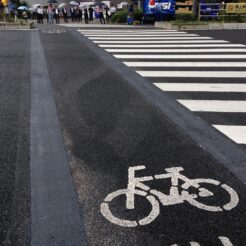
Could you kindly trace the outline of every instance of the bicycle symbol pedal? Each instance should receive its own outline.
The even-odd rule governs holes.
[[[142,170],[146,168],[143,164],[138,166],[129,167],[128,172],[128,184],[126,189],[120,189],[108,194],[102,203],[101,202],[100,210],[103,216],[108,220],[117,225],[125,227],[135,227],[139,225],[147,225],[154,221],[160,213],[160,204],[167,206],[188,202],[189,204],[201,209],[212,212],[220,212],[224,210],[230,210],[237,206],[239,199],[236,191],[227,185],[216,180],[203,178],[190,179],[180,173],[184,170],[182,167],[165,168],[166,173],[150,176],[136,177],[134,173],[138,170]],[[135,207],[135,196],[141,196],[147,199],[147,200],[151,205],[151,211],[146,217],[136,220],[130,220],[119,218],[112,214],[109,206],[113,199],[121,195],[126,195],[126,209],[133,210]],[[211,197],[215,194],[207,189],[200,186],[203,184],[208,184],[217,186],[221,188],[226,192],[227,192],[230,198],[229,202],[221,206],[207,205],[199,201],[199,197]],[[144,184],[144,182],[159,179],[171,179],[170,193],[167,195]],[[199,191],[195,194],[189,194],[188,189],[192,187]],[[179,181],[184,181],[181,186]],[[178,192],[180,188],[182,192]]]

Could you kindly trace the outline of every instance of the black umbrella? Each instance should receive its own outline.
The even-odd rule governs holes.
[[[58,1],[56,0],[49,0],[46,2],[50,4],[54,3],[58,3]]]
[[[104,3],[100,2],[96,2],[95,1],[94,6],[100,6],[101,7],[107,5]]]

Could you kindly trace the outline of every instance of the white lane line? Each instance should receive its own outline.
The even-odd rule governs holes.
[[[214,43],[230,43],[229,41],[221,40],[177,40],[179,41],[171,40],[166,41],[164,40],[151,40],[153,41],[145,40],[140,40],[136,41],[132,40],[131,41],[125,40],[126,41],[117,40],[119,41],[105,40],[93,40],[94,43],[99,44],[181,44],[186,43],[191,44],[196,43],[200,44],[207,43],[211,44]]]
[[[242,126],[228,125],[213,125],[213,127],[214,127],[228,137],[238,144],[246,144],[246,126]]]
[[[194,34],[183,34],[177,33],[165,34],[159,33],[157,34],[127,34],[127,37],[142,37],[140,36],[147,37],[170,37],[168,36],[173,37],[171,36],[176,37],[197,37],[200,35]],[[122,38],[126,37],[126,34],[87,34],[83,36],[90,37],[122,37]]]
[[[122,62],[126,65],[130,67],[246,67],[246,62]]]
[[[81,33],[101,33],[99,32],[103,33],[108,32],[113,33],[118,32],[127,33],[131,33],[146,32],[161,33],[165,32],[164,33],[174,32],[181,33],[187,33],[185,32],[180,32],[176,30],[154,30],[150,29],[138,30],[124,30],[116,29],[118,30],[103,29],[105,30],[97,29],[85,30],[79,29],[78,31]]]
[[[225,55],[219,55],[215,54],[207,55],[199,55],[197,54],[193,55],[186,54],[188,55],[148,55],[150,54],[144,55],[139,55],[133,54],[135,55],[121,54],[115,54],[113,55],[115,58],[122,59],[246,59],[246,55],[229,55],[231,54]]]
[[[246,101],[238,101],[220,100],[191,100],[181,99],[177,101],[187,108],[192,111],[209,112],[215,112],[234,113],[245,113],[246,111]]]
[[[242,93],[246,92],[246,84],[235,84],[215,83],[173,83],[169,82],[171,83],[154,83],[157,87],[164,91],[173,91],[192,92],[242,92]]]
[[[190,48],[194,48],[199,47],[203,48],[210,47],[208,48],[215,47],[223,47],[221,48],[228,47],[246,47],[246,45],[240,44],[156,44],[138,44],[134,45],[134,44],[127,45],[121,44],[123,45],[117,44],[100,44],[97,46],[104,48],[186,48],[184,47]]]
[[[126,37],[126,35],[123,37],[124,36],[120,37],[88,37],[89,39],[94,40],[167,40],[172,39],[177,40],[181,39],[180,40],[184,39],[183,40],[187,39],[194,40],[194,39],[201,40],[210,40],[213,38],[209,37]]]
[[[245,53],[246,51],[246,49],[237,49],[239,48],[231,49],[222,49],[224,48],[218,49],[217,48],[211,49],[199,49],[193,48],[195,49],[104,49],[108,52],[115,53],[240,53]]]
[[[144,77],[190,77],[210,78],[246,78],[246,71],[135,71],[139,74]]]

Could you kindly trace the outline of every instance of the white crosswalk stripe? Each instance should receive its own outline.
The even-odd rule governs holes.
[[[228,49],[230,48],[224,49],[223,48],[217,49],[198,49],[192,48],[194,49],[104,49],[108,52],[113,53],[236,53],[240,52],[245,53],[246,51],[246,49]]]
[[[220,48],[229,47],[246,47],[245,45],[239,44],[191,44],[178,44],[174,45],[170,44],[157,44],[159,45],[153,44],[135,44],[137,45],[132,44],[128,45],[124,44],[118,45],[120,44],[114,45],[116,44],[108,44],[104,45],[102,44],[98,45],[103,48],[198,48],[196,47],[203,48],[211,47],[215,48],[222,47]]]
[[[94,40],[173,40],[171,39],[180,40],[190,39],[205,40],[209,40],[213,38],[207,37],[193,37],[189,36],[189,37],[184,36],[182,37],[183,36],[163,37],[158,36],[154,37],[149,37],[151,36],[145,37],[147,36],[141,37],[127,37],[124,35],[125,36],[117,37],[94,37],[92,36],[88,37],[89,39]]]
[[[238,114],[238,119],[242,119],[241,115],[246,113],[246,95],[244,98],[244,93],[246,93],[246,49],[244,44],[235,44],[225,40],[217,40],[210,37],[205,37],[195,34],[173,30],[155,30],[145,29],[127,30],[119,29],[109,30],[88,29],[86,30],[79,30],[81,34],[85,36],[97,45],[113,55],[116,58],[121,60],[126,66],[134,68],[137,73],[148,79],[161,90],[173,94],[178,102],[188,109],[202,117],[208,116],[209,123],[220,132],[238,144],[246,144],[246,126],[238,122],[228,122],[227,116]]]
[[[222,43],[229,43],[229,41],[223,40],[177,40],[155,40],[129,40],[131,41],[126,40],[122,41],[123,40],[114,41],[116,40],[93,40],[94,43],[99,44],[197,44],[203,44]]]
[[[177,77],[175,78],[185,77],[194,78],[192,77],[209,78],[246,78],[246,71],[182,71],[178,70],[176,71],[136,71],[136,72],[144,77]]]
[[[172,91],[176,92],[180,91],[187,92],[232,92],[245,93],[246,91],[246,84],[233,84],[215,83],[154,83],[157,87],[164,91]]]
[[[130,67],[246,67],[246,62],[122,62],[126,65]]]
[[[176,55],[178,54],[172,55],[154,55],[148,54],[140,55],[136,54],[132,55],[124,54],[114,54],[114,57],[121,59],[224,59],[246,59],[246,55],[236,54],[230,55],[232,54],[226,55],[220,55],[214,54],[204,55],[196,54],[188,55],[190,54],[182,55]]]

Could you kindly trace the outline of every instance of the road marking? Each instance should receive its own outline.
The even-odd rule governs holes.
[[[120,32],[124,33],[128,33],[145,32],[160,33],[164,33],[177,32],[179,31],[175,30],[147,30],[149,29],[145,30],[119,30],[121,29],[115,30],[106,29],[102,30],[98,29],[85,30],[79,29],[78,31],[81,33],[106,33],[104,32],[115,33]],[[180,33],[187,33],[185,32],[179,32]]]
[[[218,49],[197,49],[193,48],[195,49],[104,49],[108,52],[113,53],[238,53],[236,52],[245,53],[246,51],[246,49],[236,49],[238,48],[232,49],[222,49],[224,48]]]
[[[246,62],[122,62],[126,65],[130,67],[246,67]]]
[[[229,238],[222,236],[218,237],[218,238],[221,242],[223,245],[224,246],[233,246],[233,245],[230,240]],[[200,245],[200,243],[192,241],[188,243],[191,245],[189,246],[202,246],[204,245]],[[170,246],[180,246],[177,244],[173,244]]]
[[[89,39],[94,40],[170,40],[168,39],[180,40],[178,39],[183,40],[187,39],[194,40],[210,40],[213,38],[209,37],[126,37],[126,34],[125,36],[119,37],[88,37]]]
[[[164,206],[169,206],[177,204],[181,204],[186,201],[195,207],[201,209],[212,212],[220,212],[224,210],[230,210],[236,207],[239,201],[237,193],[232,188],[225,184],[221,184],[219,181],[208,178],[189,179],[181,173],[184,169],[181,167],[175,167],[165,168],[165,173],[149,176],[135,176],[136,171],[146,169],[144,165],[129,167],[128,170],[128,180],[127,189],[121,189],[114,191],[106,196],[100,207],[100,210],[103,216],[112,223],[125,227],[133,227],[150,224],[152,222],[157,218],[160,213],[160,203]],[[141,219],[131,220],[122,219],[115,216],[110,210],[109,204],[115,197],[126,195],[126,204],[123,205],[129,210],[133,210],[138,205],[135,201],[135,196],[138,195],[145,197],[151,205],[151,210],[148,216]],[[225,191],[227,192],[230,198],[229,202],[222,206],[216,205],[206,205],[196,199],[198,196],[203,197],[210,197],[214,195],[214,193],[207,189],[202,187],[204,183],[221,187]],[[161,179],[171,179],[171,183],[169,195],[166,195],[160,191],[151,188],[144,183],[145,181],[149,181],[154,179],[156,180]],[[191,193],[187,190],[191,187],[198,189],[197,195]],[[179,193],[179,187],[182,182],[181,190]]]
[[[187,77],[214,78],[246,78],[246,71],[135,71],[139,74],[144,77],[180,77],[178,78]]]
[[[235,113],[245,113],[246,111],[246,101],[241,101],[217,100],[193,100],[179,99],[177,101],[187,108],[192,111],[211,112],[216,112]]]
[[[242,126],[228,125],[213,125],[213,127],[214,127],[228,137],[238,144],[246,144],[246,126]]]
[[[210,43],[208,44],[215,43],[230,43],[229,41],[221,40],[177,40],[179,41],[171,40],[166,41],[164,40],[151,40],[153,41],[145,40],[140,40],[136,41],[132,40],[131,41],[125,40],[126,41],[117,40],[119,41],[107,40],[93,40],[94,43],[101,44],[138,44],[151,44],[149,43],[156,44],[177,44],[186,43],[190,44],[197,43],[201,44],[204,43]]]
[[[143,33],[144,34],[138,33],[140,34],[127,34],[127,38],[128,37],[142,37],[140,36],[147,37],[180,37],[197,37],[200,36],[196,34],[192,34],[174,33],[170,33],[166,34],[166,33],[151,34]],[[123,39],[126,35],[125,33],[121,34],[84,34],[84,36],[89,37],[123,37]]]
[[[157,55],[143,54],[138,55],[126,54],[113,54],[114,57],[120,59],[246,59],[246,55],[235,54],[231,55],[232,54],[224,55],[219,55],[215,54],[203,55],[196,54],[188,55],[190,54],[184,55]]]
[[[80,215],[80,211],[76,193],[70,171],[67,154],[64,144],[64,140],[61,131],[50,79],[42,44],[39,32],[32,32],[30,48],[31,50],[31,70],[30,74],[31,86],[31,101],[30,124],[30,167],[31,189],[31,221],[30,225],[31,237],[31,246],[58,245],[63,245],[64,242],[69,242],[69,245],[87,245],[83,233],[83,222]]]
[[[233,245],[229,238],[222,236],[219,237],[219,238],[223,245],[226,246],[233,246]]]
[[[159,45],[153,44],[143,44],[129,45],[121,44],[123,45],[115,44],[100,44],[97,46],[104,48],[178,48],[182,47],[182,48],[186,47],[190,48],[199,47],[203,48],[208,47],[223,47],[221,48],[228,47],[245,47],[246,45],[240,44],[178,44],[174,45],[170,44],[157,44]]]
[[[96,29],[92,30],[78,30],[81,34],[86,33],[103,33],[101,34],[108,33],[120,33],[124,34],[125,32],[125,34],[130,33],[188,33],[186,32],[179,32],[176,30],[164,30],[166,31],[160,30],[121,30],[123,31],[119,30],[108,30],[110,29],[102,30],[97,30],[99,29],[95,30]]]
[[[213,83],[173,83],[169,82],[171,83],[154,83],[157,87],[164,91],[169,91],[198,92],[246,92],[246,84],[233,84]]]

